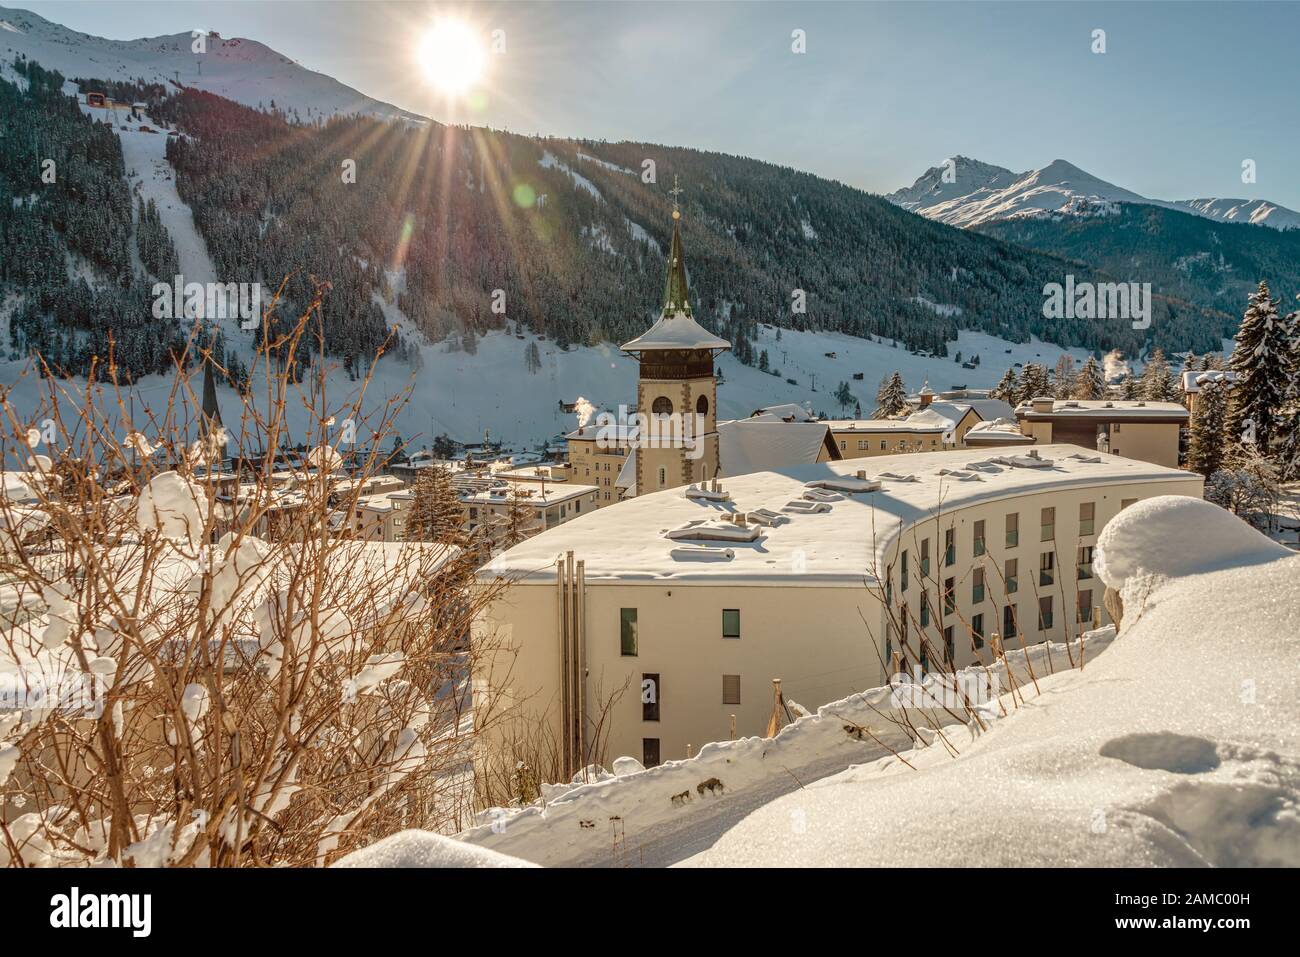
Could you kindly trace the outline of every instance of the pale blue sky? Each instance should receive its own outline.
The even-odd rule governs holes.
[[[5,1],[84,32],[125,39],[206,28],[257,39],[376,98],[444,120],[449,116],[415,65],[412,52],[423,26],[437,13],[458,12],[484,30],[506,30],[507,55],[492,58],[484,108],[455,118],[530,133],[651,141],[747,155],[803,169],[882,193],[898,187],[955,153],[1023,171],[1063,157],[1100,177],[1149,196],[1174,199],[1208,196],[1263,197],[1300,210],[1300,3],[855,3],[589,2],[585,3],[261,2]],[[807,31],[807,54],[792,54],[789,37],[795,27]],[[1240,183],[1241,162],[1257,161],[1258,184]],[[1106,30],[1107,53],[1090,52],[1094,28]]]

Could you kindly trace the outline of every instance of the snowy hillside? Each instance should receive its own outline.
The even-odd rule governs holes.
[[[428,342],[394,304],[378,301],[386,320],[419,348],[421,362],[409,364],[391,357],[381,358],[359,414],[364,418],[409,389],[409,401],[394,423],[402,438],[420,444],[444,433],[467,443],[481,439],[486,431],[513,449],[531,448],[577,426],[574,415],[562,412],[559,404],[584,396],[598,408],[616,411],[620,404],[634,404],[637,364],[612,345],[560,349],[553,338],[540,339],[532,333],[490,332],[479,339],[474,355],[450,341]],[[853,406],[841,407],[832,395],[840,382],[847,382],[865,414],[870,414],[881,379],[897,370],[913,392],[927,382],[937,391],[955,386],[990,388],[1013,363],[1037,362],[1052,367],[1063,349],[1036,341],[1016,345],[969,329],[948,345],[951,358],[916,355],[891,341],[862,339],[835,332],[801,332],[760,325],[753,344],[756,355],[766,350],[773,375],[742,364],[727,352],[718,359],[720,417],[744,417],[767,405],[796,401],[828,415],[852,414]],[[167,128],[145,113],[137,122],[126,109],[115,110],[113,126],[122,144],[127,180],[134,194],[154,202],[177,250],[180,268],[187,281],[214,282],[216,270],[190,209],[177,192],[175,173],[165,157],[166,135],[141,131],[141,127]],[[28,360],[0,358],[0,380],[12,386],[9,396],[21,413],[32,414],[49,387],[30,374]],[[344,411],[356,403],[362,387],[336,366],[328,372],[326,393],[331,410]],[[143,377],[134,388],[137,403],[160,409],[174,384],[169,376]],[[234,317],[224,321],[221,332],[247,366],[253,366],[253,340]],[[217,386],[224,422],[237,429],[241,399],[233,388]],[[305,409],[295,401],[288,410],[288,427],[297,431],[309,423]],[[537,372],[528,372],[524,350],[536,344],[542,361]],[[965,369],[954,360],[959,352],[967,360],[980,356],[977,369]],[[68,402],[81,390],[75,381],[60,384]],[[394,272],[389,278],[394,290],[402,289],[402,276]],[[928,303],[937,315],[956,307]],[[102,118],[104,111],[87,108],[81,96],[83,112]],[[266,389],[252,388],[255,402],[264,400]],[[1080,363],[1087,353],[1077,348],[1070,351]]]
[[[1101,179],[1059,158],[1043,168],[1022,173],[959,156],[952,158],[954,183],[942,182],[948,164],[929,169],[911,185],[884,197],[894,203],[929,218],[962,228],[992,221],[1055,214],[1093,215],[1106,213],[1107,204],[1121,202],[1162,206],[1226,222],[1246,222],[1280,228],[1300,227],[1300,213],[1263,200],[1222,199],[1166,200],[1151,199]]]
[[[423,122],[424,118],[371,98],[325,75],[308,69],[255,40],[207,36],[205,53],[192,53],[193,37],[187,33],[125,41],[110,40],[74,31],[29,12],[0,6],[0,60],[10,61],[19,53],[70,79],[78,77],[126,81],[142,79],[146,82],[188,86],[207,91],[249,106],[269,108],[271,104],[305,122],[337,114],[361,114]]]
[[[1295,667],[1295,636],[1300,633],[1300,560],[1216,506],[1186,497],[1157,497],[1128,508],[1108,525],[1099,540],[1097,571],[1124,599],[1124,616],[1116,643],[1079,675],[1055,676],[1040,696],[972,742],[961,725],[949,732],[961,753],[955,757],[937,744],[903,754],[911,768],[892,756],[819,780],[763,806],[689,863],[701,866],[1060,866],[1296,866],[1300,861],[1300,678]]]

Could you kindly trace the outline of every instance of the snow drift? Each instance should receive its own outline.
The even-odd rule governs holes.
[[[755,811],[687,864],[698,866],[804,865],[817,866],[1300,866],[1300,671],[1296,667],[1300,614],[1300,560],[1217,507],[1194,499],[1165,496],[1125,509],[1099,536],[1097,568],[1105,583],[1126,595],[1120,639],[1082,673],[1060,674],[1039,683],[1044,692],[953,757],[940,747],[919,748],[897,759],[873,762],[812,783]]]

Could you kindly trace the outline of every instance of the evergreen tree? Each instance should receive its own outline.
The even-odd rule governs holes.
[[[1279,424],[1277,459],[1281,480],[1288,481],[1300,480],[1300,309],[1287,314],[1285,322],[1290,343],[1289,382],[1282,411],[1283,416]]]
[[[1197,400],[1197,415],[1192,427],[1187,462],[1189,468],[1208,477],[1222,468],[1229,442],[1228,423],[1229,406],[1227,385],[1218,378],[1208,379],[1201,384]]]
[[[873,417],[882,418],[888,418],[906,413],[909,408],[907,401],[906,390],[900,373],[896,371],[886,380],[882,380],[882,384],[877,396],[877,408]]]
[[[1179,391],[1169,367],[1162,348],[1155,347],[1141,375],[1141,397],[1148,401],[1175,401],[1178,397]]]
[[[1022,371],[1017,390],[1017,397],[1019,402],[1027,402],[1036,397],[1047,397],[1053,394],[1048,370],[1043,365],[1036,363],[1026,363]]]
[[[1105,395],[1106,389],[1100,365],[1094,356],[1090,355],[1083,365],[1076,380],[1073,397],[1082,400],[1099,400]]]
[[[1004,401],[1013,406],[1017,405],[1018,397],[1018,384],[1014,369],[1009,368],[995,387],[990,391],[990,397]]]
[[[1266,282],[1261,280],[1257,291],[1250,295],[1229,364],[1238,377],[1233,392],[1231,427],[1236,436],[1245,436],[1253,429],[1255,443],[1264,455],[1269,450],[1287,392],[1293,346],[1286,323],[1277,314],[1278,301],[1272,299]]]
[[[1120,394],[1122,399],[1131,401],[1142,398],[1142,385],[1139,379],[1135,378],[1131,373],[1126,372],[1120,384]]]
[[[407,522],[406,537],[408,541],[421,542],[440,542],[448,544],[462,544],[464,540],[463,529],[463,508],[455,493],[449,473],[441,465],[421,468],[414,484],[412,505]]]
[[[834,396],[842,409],[846,409],[850,404],[856,401],[852,393],[848,381],[841,381],[835,391]]]
[[[769,358],[767,350],[762,350],[760,354],[758,367],[761,372],[769,372]]]

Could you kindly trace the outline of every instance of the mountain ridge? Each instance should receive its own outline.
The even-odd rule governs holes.
[[[1019,172],[959,155],[925,171],[913,184],[885,195],[887,200],[927,218],[964,228],[1001,220],[1011,220],[1029,216],[1074,215],[1103,215],[1113,211],[1109,204],[1124,202],[1164,207],[1222,222],[1239,222],[1279,229],[1300,227],[1300,213],[1264,199],[1206,198],[1183,200],[1152,199],[1102,179],[1065,160],[1057,158],[1042,168]],[[954,182],[945,183],[942,176],[951,168]]]
[[[206,35],[207,50],[201,59],[191,52],[191,32],[129,40],[112,40],[73,30],[24,9],[0,6],[0,60],[12,60],[17,53],[71,79],[82,78],[128,83],[140,80],[173,88],[185,86],[210,92],[251,107],[267,108],[273,100],[276,107],[307,123],[337,115],[359,114],[423,124],[427,118],[370,97],[325,74],[308,69],[257,40],[238,37],[224,38],[214,31]]]

